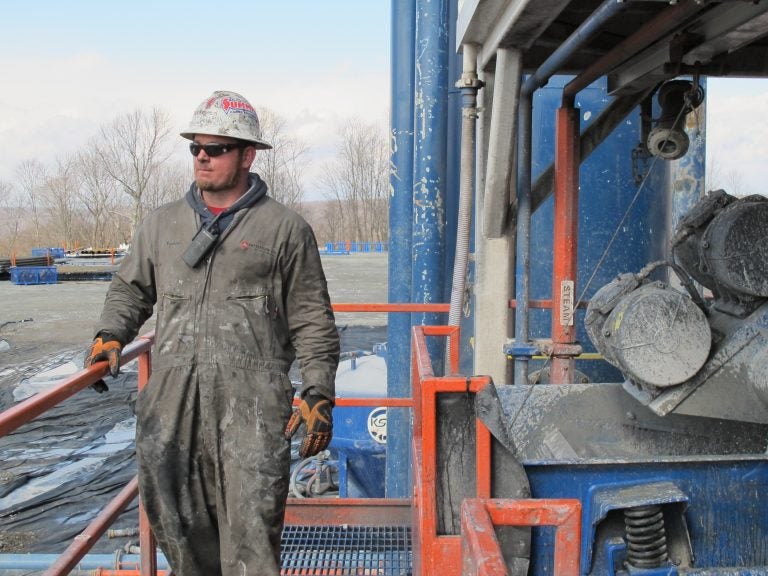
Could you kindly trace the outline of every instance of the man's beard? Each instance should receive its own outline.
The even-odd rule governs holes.
[[[203,192],[213,193],[231,190],[237,184],[239,177],[238,171],[233,171],[233,173],[228,180],[222,183],[217,183],[208,181],[206,182],[196,179],[196,183],[199,190]]]

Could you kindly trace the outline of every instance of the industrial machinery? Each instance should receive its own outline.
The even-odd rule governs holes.
[[[704,185],[708,77],[768,77],[768,0],[393,0],[389,302],[377,309],[389,313],[387,344],[387,398],[339,398],[336,405],[376,408],[377,458],[386,450],[385,497],[371,502],[313,499],[289,501],[286,530],[319,523],[331,539],[284,540],[284,573],[457,575],[724,576],[768,575],[768,201],[759,195],[740,198]],[[347,545],[341,540],[359,529],[380,539]],[[105,372],[95,367],[77,381],[81,389]],[[339,565],[352,551],[375,562]],[[149,342],[125,353],[149,359]],[[0,418],[0,433],[12,429],[18,419]],[[289,553],[301,558],[295,573],[286,568]]]
[[[623,274],[595,294],[587,310],[586,324],[590,337],[605,359],[619,368],[626,375],[625,389],[660,416],[676,413],[759,423],[768,423],[767,373],[768,341],[765,334],[768,318],[768,253],[764,238],[768,229],[768,200],[762,195],[736,199],[720,189],[703,197],[681,221],[673,241],[672,252],[675,262],[669,263],[690,291],[687,295],[661,281],[652,281],[648,276],[658,265],[652,265],[637,274]],[[692,278],[711,292],[711,300],[705,301],[693,285]]]
[[[393,232],[412,239],[404,254],[390,253],[390,270],[399,280],[390,300],[397,301],[399,287],[410,282],[409,301],[441,301],[442,280],[451,271],[449,324],[462,328],[461,373],[491,375],[494,384],[461,397],[444,394],[436,403],[438,421],[436,479],[438,533],[476,543],[460,505],[480,496],[482,472],[458,474],[457,463],[470,464],[480,445],[457,440],[482,425],[493,435],[488,496],[495,502],[572,500],[581,504],[578,567],[571,572],[557,562],[557,537],[545,529],[495,528],[508,574],[768,574],[768,513],[766,509],[768,424],[765,388],[768,380],[766,202],[762,197],[737,198],[704,185],[708,77],[767,77],[768,3],[761,1],[474,0],[459,3],[455,21],[416,3],[415,71],[409,70],[411,45],[400,62],[394,49],[393,104]],[[444,277],[433,250],[443,222],[457,235],[441,244],[447,264]],[[430,49],[455,31],[456,61]],[[410,93],[417,95],[401,115],[396,103]],[[419,33],[434,24],[439,32],[425,40]],[[436,573],[437,561],[426,561],[422,574]],[[461,132],[461,148],[444,145]],[[460,178],[453,178],[450,166],[460,165]],[[448,205],[445,221],[435,208]],[[416,323],[432,323],[425,314]],[[430,353],[440,363],[440,349]],[[412,91],[406,81],[415,73]]]

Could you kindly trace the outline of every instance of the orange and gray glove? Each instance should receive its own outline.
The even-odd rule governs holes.
[[[91,345],[84,362],[84,368],[87,368],[100,361],[107,361],[109,365],[109,370],[110,374],[113,378],[118,376],[120,368],[120,360],[122,345],[114,336],[104,332],[100,332]],[[100,393],[108,390],[108,386],[101,378],[90,387]]]
[[[291,439],[303,422],[306,426],[306,433],[299,450],[299,455],[303,458],[313,456],[328,447],[332,437],[332,412],[333,404],[325,397],[308,393],[303,399],[298,408],[294,409],[286,427],[284,434],[287,439]]]

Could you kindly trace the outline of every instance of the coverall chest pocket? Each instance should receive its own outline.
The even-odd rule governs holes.
[[[184,358],[191,356],[194,352],[195,329],[194,314],[191,298],[185,295],[164,292],[159,300],[157,330],[157,346],[158,354],[162,356],[169,355]]]
[[[246,293],[229,295],[225,300],[224,305],[219,308],[219,327],[232,350],[242,354],[260,359],[272,359],[279,355],[276,347],[278,323],[278,309],[272,296],[266,289],[258,288]]]

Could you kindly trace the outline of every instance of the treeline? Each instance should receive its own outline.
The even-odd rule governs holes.
[[[81,149],[47,163],[39,159],[25,160],[17,165],[12,179],[0,182],[0,255],[28,255],[32,247],[110,248],[129,243],[137,224],[146,213],[185,194],[193,178],[191,158],[182,162],[171,154],[179,139],[166,112],[158,109],[138,111],[118,116],[102,127]],[[307,182],[303,181],[309,164],[310,149],[307,144],[286,131],[286,120],[272,110],[260,109],[259,114],[265,139],[274,145],[272,150],[258,152],[252,168],[267,182],[272,196],[305,216],[313,227],[320,243],[343,240],[384,242],[388,235],[388,201],[389,149],[383,129],[356,119],[347,121],[339,130],[339,143],[335,156],[321,167],[319,181],[310,183],[323,194],[322,202],[305,202]]]

